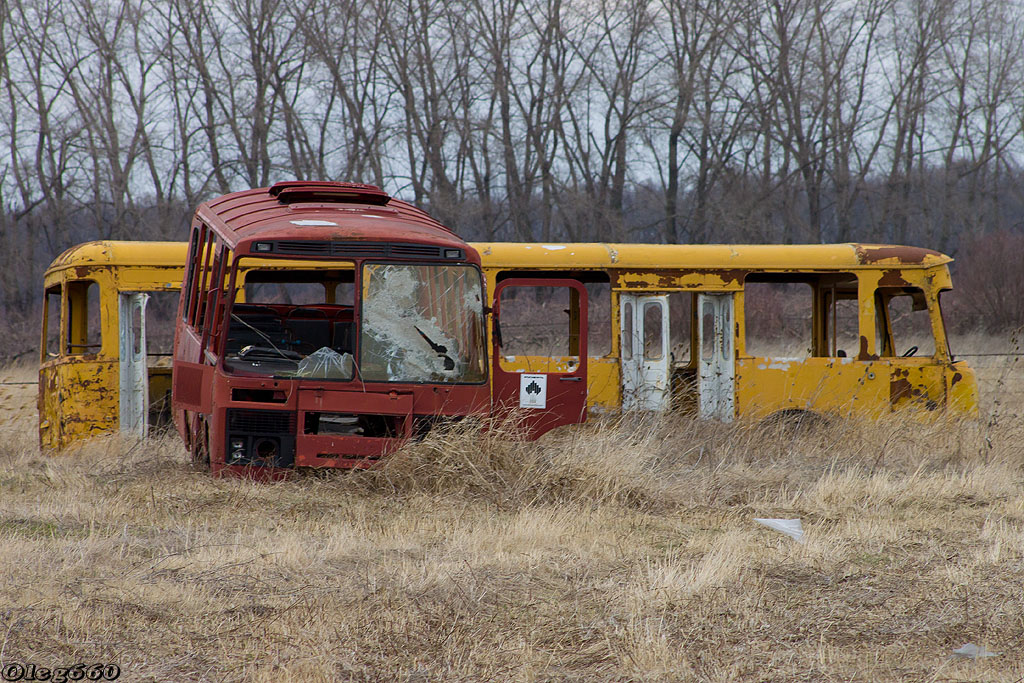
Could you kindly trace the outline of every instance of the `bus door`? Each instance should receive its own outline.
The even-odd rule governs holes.
[[[119,296],[119,362],[120,380],[119,384],[120,420],[120,433],[142,438],[146,436],[148,431],[149,401],[149,381],[147,365],[146,330],[146,305],[150,296],[142,292],[121,292]]]
[[[521,423],[529,435],[534,438],[558,426],[585,422],[587,414],[587,293],[583,282],[567,279],[534,279],[514,278],[500,281],[494,291],[492,311],[493,331],[493,367],[492,404],[497,414],[519,411]]]
[[[698,339],[700,344],[698,368],[699,417],[731,421],[734,416],[735,376],[734,322],[734,294],[730,292],[717,293],[703,292],[698,295],[697,303]]]
[[[670,405],[669,320],[668,295],[644,295],[620,294],[620,339],[622,378],[622,409],[627,410],[647,410],[654,411],[667,410]]]

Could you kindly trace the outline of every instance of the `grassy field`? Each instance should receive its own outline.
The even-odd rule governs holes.
[[[0,660],[51,667],[116,662],[125,681],[389,681],[480,680],[1021,681],[1024,677],[1024,374],[1010,358],[978,357],[986,400],[981,420],[926,425],[894,419],[878,424],[841,420],[800,433],[781,425],[711,425],[677,417],[655,422],[598,422],[526,444],[495,432],[438,433],[400,453],[378,472],[303,477],[271,485],[212,479],[193,470],[174,436],[137,443],[105,438],[61,458],[43,456],[35,444],[34,387],[9,385],[0,403]],[[801,518],[806,532],[804,544],[753,522],[754,517]],[[1002,654],[977,661],[954,658],[951,652],[968,641]],[[31,369],[8,369],[0,381],[32,381]]]

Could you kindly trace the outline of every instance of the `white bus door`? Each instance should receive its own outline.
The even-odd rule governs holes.
[[[626,410],[641,410],[656,411],[667,410],[670,406],[670,387],[668,295],[642,295],[620,294],[620,352],[622,379],[622,407]]]
[[[730,293],[699,293],[698,298],[698,339],[700,343],[699,368],[699,415],[703,418],[718,419],[727,422],[732,421],[734,416],[735,378],[734,322],[734,295]]]
[[[141,438],[146,436],[148,431],[148,421],[149,393],[145,321],[146,317],[146,305],[149,298],[149,294],[138,292],[119,294],[119,314],[120,412],[120,429],[121,433]]]

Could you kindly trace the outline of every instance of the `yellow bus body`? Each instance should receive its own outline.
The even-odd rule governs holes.
[[[694,307],[687,322],[665,315],[666,326],[688,325],[692,353],[688,363],[673,363],[665,405],[710,407],[709,416],[762,418],[795,412],[874,416],[909,408],[924,415],[940,413],[977,414],[978,388],[973,370],[951,356],[939,304],[940,293],[951,288],[948,256],[920,248],[859,244],[815,245],[670,245],[590,243],[474,243],[481,255],[489,298],[502,279],[560,277],[607,284],[611,348],[604,354],[587,358],[588,407],[598,410],[622,410],[631,397],[624,390],[623,303],[690,295],[693,302],[726,303],[728,332],[719,342],[729,349],[732,373],[721,392],[730,396],[700,396],[707,386],[694,378],[701,373],[700,317]],[[40,441],[44,447],[57,450],[91,435],[124,431],[122,347],[132,342],[132,324],[119,300],[136,293],[179,292],[188,248],[184,242],[105,242],[81,244],[61,254],[46,271],[39,392]],[[815,315],[811,354],[798,359],[749,354],[744,299],[753,280],[784,281],[791,277],[812,287]],[[911,295],[929,316],[934,352],[927,356],[902,357],[896,354],[884,306],[888,296]],[[828,347],[827,307],[841,297],[856,301],[858,347],[843,355]],[[504,356],[505,367],[527,372],[543,363],[549,368],[571,367],[571,357]],[[170,367],[150,358],[147,370],[150,401],[170,391]],[[85,292],[94,283],[98,294],[98,321]],[[91,344],[89,335],[98,331],[98,342]],[[265,267],[288,267],[277,260]],[[489,341],[494,347],[493,326],[489,326]]]
[[[174,242],[106,242],[85,243],[67,250],[54,260],[44,275],[44,310],[41,337],[38,405],[40,441],[44,448],[61,449],[76,441],[94,435],[115,432],[120,429],[120,369],[122,333],[132,322],[121,319],[119,301],[124,293],[179,292],[182,282],[187,244]],[[167,365],[149,367],[149,393],[158,400],[170,394],[171,368]]]
[[[490,292],[502,278],[554,274],[585,278],[598,274],[610,285],[611,350],[606,355],[588,358],[589,384],[588,405],[613,410],[623,407],[620,300],[625,295],[663,295],[682,292],[731,294],[735,304],[732,347],[735,355],[733,415],[758,419],[797,411],[828,415],[865,415],[875,417],[904,408],[919,409],[922,415],[937,411],[973,415],[978,411],[978,388],[973,370],[951,356],[939,305],[939,293],[952,288],[948,267],[951,257],[921,248],[865,244],[807,245],[705,245],[477,243]],[[847,275],[857,302],[859,347],[844,357],[821,354],[798,359],[757,356],[748,352],[743,300],[748,279],[798,277],[810,283],[835,277],[839,273]],[[935,353],[924,357],[900,357],[887,347],[878,330],[876,305],[880,293],[919,290],[929,313]],[[539,359],[525,356],[516,359],[523,371],[538,365]],[[825,346],[823,338],[814,343]]]

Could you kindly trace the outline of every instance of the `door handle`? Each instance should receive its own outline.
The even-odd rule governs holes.
[[[582,381],[582,377],[576,376],[564,376],[559,378],[560,381],[570,381],[577,382]]]

